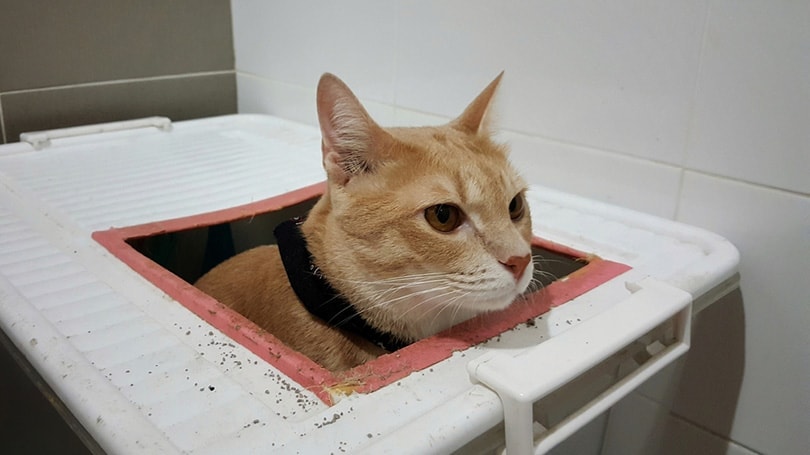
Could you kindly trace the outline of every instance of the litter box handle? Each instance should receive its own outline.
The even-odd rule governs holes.
[[[492,389],[500,398],[503,406],[506,442],[506,452],[510,455],[546,452],[609,408],[658,371],[688,350],[690,333],[692,297],[689,293],[650,277],[635,283],[628,283],[627,287],[633,294],[598,316],[580,323],[575,329],[571,329],[542,343],[515,354],[497,353],[486,355],[469,363],[468,368],[471,378]],[[550,429],[541,428],[541,434],[535,440],[534,403],[623,349],[655,328],[670,320],[674,320],[674,342],[653,356],[645,363],[587,404]]]
[[[155,116],[144,118],[121,121],[102,123],[65,128],[24,133],[20,134],[20,140],[31,144],[35,150],[40,150],[50,145],[51,139],[56,139],[79,136],[97,134],[107,132],[119,131],[150,127],[155,127],[162,131],[170,131],[172,128],[171,118],[160,116]]]

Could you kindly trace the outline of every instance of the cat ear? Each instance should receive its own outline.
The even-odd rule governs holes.
[[[453,127],[472,134],[476,134],[480,132],[486,132],[488,124],[488,114],[492,101],[494,95],[504,73],[502,71],[467,107],[462,114],[450,123]]]
[[[358,100],[345,83],[331,73],[324,73],[319,82],[317,92],[317,108],[322,138],[323,165],[330,180],[344,186],[352,177],[367,171],[373,167],[378,154],[383,150],[390,136],[374,122]]]

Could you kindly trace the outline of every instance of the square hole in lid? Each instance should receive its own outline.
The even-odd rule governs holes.
[[[537,238],[533,241],[533,254],[542,272],[536,275],[542,285],[541,290],[526,295],[524,304],[513,305],[502,311],[485,314],[459,324],[447,330],[344,372],[331,372],[300,353],[291,349],[247,319],[196,288],[191,284],[216,265],[234,255],[258,245],[275,243],[273,229],[279,223],[293,217],[306,215],[326,187],[319,184],[254,203],[220,211],[142,225],[95,232],[92,237],[133,269],[194,313],[314,393],[327,403],[332,403],[333,393],[361,392],[368,393],[450,357],[453,352],[463,350],[494,337],[522,323],[530,322],[553,307],[563,304],[629,269],[624,265],[588,256],[578,251]]]

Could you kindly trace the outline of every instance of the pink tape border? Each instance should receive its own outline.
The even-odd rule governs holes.
[[[403,378],[413,372],[426,368],[451,356],[453,352],[463,350],[537,317],[553,307],[561,305],[630,269],[627,265],[601,259],[543,239],[534,238],[533,245],[587,261],[587,265],[567,277],[566,281],[557,281],[526,297],[526,301],[513,305],[502,311],[481,316],[462,323],[432,337],[413,343],[407,347],[344,372],[334,373],[323,368],[305,356],[287,347],[276,338],[250,321],[142,255],[127,243],[127,239],[143,237],[216,224],[278,210],[320,196],[325,189],[325,183],[319,183],[271,198],[232,208],[193,216],[134,226],[94,232],[91,237],[138,273],[195,314],[278,369],[300,385],[313,392],[326,404],[333,404],[332,391],[369,393]]]

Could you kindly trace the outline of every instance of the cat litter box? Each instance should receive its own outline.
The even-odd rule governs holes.
[[[188,284],[222,259],[259,243],[272,242],[272,227],[279,221],[305,213],[323,189],[319,129],[268,116],[236,115],[180,122],[156,118],[24,134],[21,142],[0,146],[0,324],[7,349],[18,350],[32,367],[37,381],[91,449],[113,453],[493,453],[542,453],[548,451],[688,350],[692,315],[738,286],[738,251],[723,238],[696,228],[536,186],[528,194],[535,226],[535,254],[541,257],[540,268],[555,278],[505,311],[482,316],[343,373],[328,372]]]

